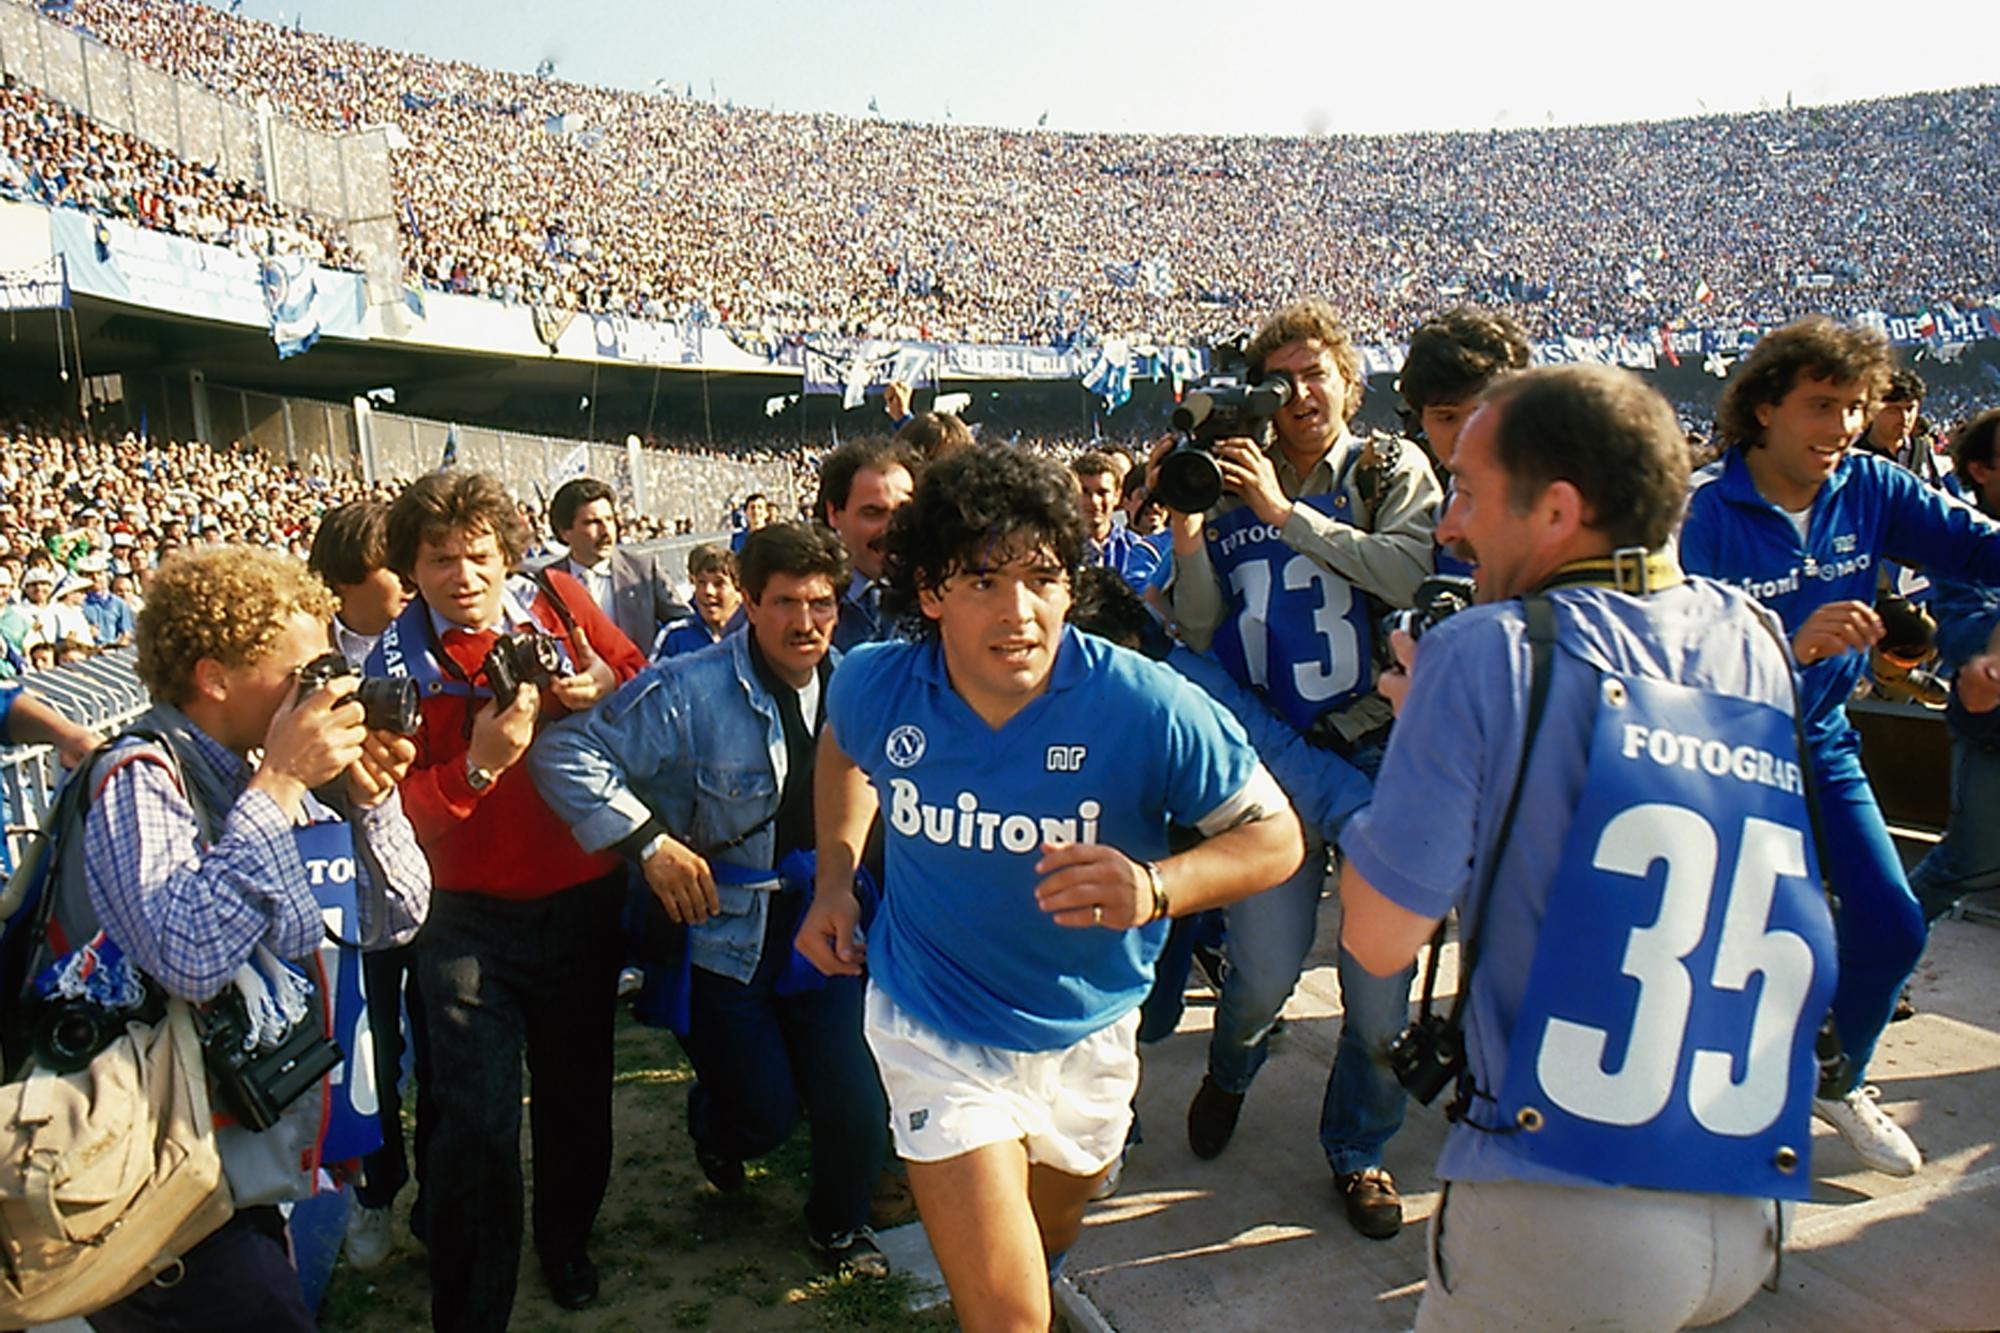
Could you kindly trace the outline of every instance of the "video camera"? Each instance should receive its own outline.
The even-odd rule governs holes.
[[[366,726],[370,729],[408,736],[417,733],[420,723],[420,693],[414,680],[405,679],[362,677],[352,697],[362,704]],[[340,653],[330,651],[308,663],[299,670],[299,698],[341,677],[358,674]]]
[[[1211,452],[1217,440],[1240,437],[1258,440],[1268,425],[1295,395],[1295,385],[1288,375],[1275,372],[1252,384],[1241,346],[1225,344],[1215,347],[1210,373],[1192,386],[1172,414],[1171,425],[1185,435],[1161,461],[1155,495],[1165,506],[1182,513],[1201,513],[1216,504],[1223,492],[1222,476]]]

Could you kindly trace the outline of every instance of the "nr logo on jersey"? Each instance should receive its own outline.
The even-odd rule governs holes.
[[[1087,753],[1087,747],[1082,745],[1053,745],[1047,748],[1045,767],[1047,772],[1078,772],[1082,770]]]
[[[890,763],[900,768],[908,768],[919,762],[925,753],[927,742],[924,732],[915,725],[903,724],[890,731],[885,743],[885,755]]]

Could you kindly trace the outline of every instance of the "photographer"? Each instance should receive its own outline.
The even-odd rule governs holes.
[[[1168,599],[1185,643],[1218,656],[1239,682],[1260,689],[1279,713],[1372,775],[1388,730],[1391,709],[1373,690],[1372,636],[1377,605],[1406,606],[1431,567],[1439,485],[1419,449],[1392,438],[1359,439],[1348,430],[1364,389],[1361,361],[1350,335],[1323,301],[1305,301],[1277,312],[1246,348],[1250,382],[1281,376],[1292,386],[1268,444],[1237,437],[1212,446],[1226,494],[1209,514],[1172,513],[1173,570]],[[1189,1143],[1198,1156],[1215,1157],[1228,1145],[1249,1086],[1265,1058],[1267,1033],[1295,985],[1315,933],[1318,903],[1326,874],[1326,845],[1308,828],[1306,861],[1284,884],[1229,908],[1229,969],[1219,1001],[1206,1075],[1189,1109]],[[1367,1236],[1387,1239],[1401,1227],[1401,1202],[1380,1158],[1401,1122],[1403,1095],[1376,1062],[1378,1050],[1403,1026],[1409,980],[1376,982],[1343,955],[1339,963],[1344,1009],[1343,1031],[1321,1130],[1347,1216]],[[1156,490],[1165,441],[1154,451],[1148,484]]]
[[[379,1083],[377,1103],[382,1146],[364,1156],[347,1225],[344,1254],[351,1267],[364,1271],[383,1263],[393,1247],[391,1206],[410,1175],[402,1123],[401,1070],[406,1038],[403,1011],[409,1011],[407,1039],[418,1094],[415,1100],[415,1138],[418,1175],[435,1117],[420,1088],[428,1082],[429,1055],[420,995],[415,976],[415,942],[368,953],[363,964],[370,1033]],[[334,647],[358,671],[409,598],[402,579],[387,567],[387,503],[370,498],[348,502],[322,514],[307,556],[308,567],[333,593],[338,604],[327,630]],[[420,1183],[411,1215],[415,1229],[422,1231],[425,1206]]]
[[[569,574],[547,570],[537,579],[507,577],[529,541],[528,528],[497,479],[483,473],[432,473],[409,486],[390,507],[388,565],[415,585],[418,595],[387,629],[370,660],[370,673],[414,679],[424,692],[417,756],[404,795],[440,890],[418,950],[417,974],[426,1012],[436,1123],[423,1170],[434,1323],[441,1329],[503,1329],[513,1304],[521,1240],[520,1063],[525,1044],[532,1090],[536,1175],[533,1241],[556,1301],[577,1309],[597,1296],[597,1276],[586,1243],[610,1173],[612,1040],[623,868],[615,854],[588,855],[539,796],[521,763],[540,721],[587,708],[644,667],[644,659]]]
[[[1376,976],[1398,976],[1453,907],[1462,919],[1463,1063],[1438,1172],[1445,1191],[1431,1222],[1429,1276],[1417,1329],[1666,1328],[1716,1323],[1747,1303],[1773,1266],[1781,1223],[1773,1200],[1807,1196],[1814,1044],[1833,984],[1833,930],[1814,857],[1789,659],[1773,619],[1740,591],[1683,574],[1667,552],[1688,479],[1682,435],[1669,404],[1627,371],[1575,366],[1526,372],[1489,390],[1455,442],[1456,495],[1438,534],[1474,550],[1480,603],[1425,634],[1373,800],[1342,832],[1342,949]],[[1456,1036],[1423,1024],[1422,1058],[1397,1065],[1421,1074]]]
[[[145,974],[172,995],[203,1003],[223,994],[260,947],[283,960],[309,960],[321,947],[325,924],[306,874],[301,824],[330,816],[316,796],[344,805],[353,833],[360,943],[389,946],[410,938],[428,911],[431,879],[395,787],[416,753],[407,739],[365,729],[350,675],[301,694],[298,670],[324,653],[332,598],[298,562],[256,548],[224,547],[180,556],[162,568],[137,625],[137,669],[155,701],[137,725],[165,738],[167,746],[137,738],[119,742],[98,765],[82,840],[88,914],[66,883],[60,890],[54,938],[75,946],[103,930]],[[89,1318],[99,1331],[180,1328],[311,1329],[275,1203],[314,1192],[327,1098],[310,1089],[260,1134],[238,1125],[219,1130],[218,1142],[237,1211],[233,1220],[186,1256],[186,1271],[174,1285],[154,1285]],[[316,987],[311,1021],[324,1025],[329,996]]]

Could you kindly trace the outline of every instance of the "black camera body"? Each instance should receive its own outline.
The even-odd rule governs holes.
[[[248,1130],[258,1133],[276,1123],[285,1109],[314,1086],[345,1058],[340,1045],[325,1036],[311,1016],[298,1024],[277,1047],[269,1049],[246,1048],[250,1026],[240,995],[232,988],[199,1014],[198,1023],[206,1067],[216,1096],[223,1108]]]
[[[496,709],[502,711],[511,707],[523,683],[545,689],[565,673],[561,649],[553,637],[535,628],[525,628],[510,634],[502,634],[495,640],[484,661],[482,670],[495,701]]]
[[[85,998],[44,999],[36,1006],[31,1028],[31,1047],[36,1066],[60,1075],[82,1071],[123,1032],[130,1015]]]
[[[1425,578],[1418,586],[1410,608],[1390,611],[1382,617],[1374,644],[1376,663],[1380,670],[1390,670],[1398,665],[1391,640],[1392,633],[1400,630],[1408,634],[1413,641],[1420,641],[1424,634],[1446,619],[1474,604],[1476,593],[1473,578],[1457,575],[1433,575]]]
[[[1239,351],[1226,345],[1215,350],[1214,370],[1190,388],[1172,414],[1171,425],[1185,435],[1161,461],[1154,495],[1169,508],[1182,513],[1203,513],[1219,500],[1223,491],[1222,475],[1211,453],[1218,440],[1241,437],[1259,441],[1270,423],[1294,396],[1296,387],[1288,375],[1276,372],[1252,383]]]
[[[1398,1081],[1410,1095],[1423,1105],[1429,1106],[1443,1090],[1454,1083],[1467,1066],[1463,1032],[1443,1015],[1431,1014],[1419,1018],[1404,1029],[1386,1049],[1386,1059]]]
[[[352,697],[361,702],[367,728],[406,736],[415,734],[419,728],[421,696],[416,683],[409,679],[362,677]],[[337,679],[357,673],[338,652],[329,651],[308,663],[299,670],[300,697]]]

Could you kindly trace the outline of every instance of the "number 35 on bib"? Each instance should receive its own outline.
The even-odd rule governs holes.
[[[1814,850],[1792,717],[1778,708],[1659,681],[1605,675],[1582,798],[1553,880],[1498,1099],[1510,1146],[1546,1166],[1618,1185],[1779,1198],[1807,1196],[1811,1100],[1818,1084],[1814,1043],[1832,994],[1836,967],[1833,929]]]

